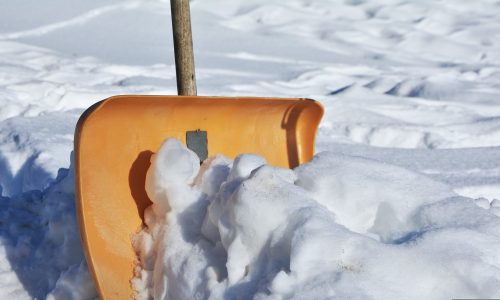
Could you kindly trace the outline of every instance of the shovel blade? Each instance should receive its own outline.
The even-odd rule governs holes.
[[[271,165],[292,168],[310,160],[314,153],[314,142],[317,129],[324,110],[318,102],[306,99],[251,98],[239,97],[147,96],[116,96],[102,101],[89,108],[79,120],[75,134],[75,167],[77,211],[83,245],[89,266],[102,299],[130,299],[133,294],[130,282],[136,261],[136,256],[131,245],[131,237],[142,227],[144,209],[151,204],[145,191],[145,176],[150,163],[150,158],[166,138],[176,138],[185,143],[189,132],[205,132],[196,144],[204,151],[208,151],[208,156],[223,154],[233,160],[239,153],[254,153],[263,156]]]

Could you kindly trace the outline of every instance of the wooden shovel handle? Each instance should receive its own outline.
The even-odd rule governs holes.
[[[172,22],[174,45],[176,72],[178,95],[195,96],[197,95],[196,81],[194,59],[191,26],[189,0],[170,0],[171,8]]]

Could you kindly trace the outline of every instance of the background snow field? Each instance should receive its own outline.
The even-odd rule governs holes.
[[[186,153],[174,167],[157,163],[165,177],[149,183],[173,194],[149,211],[151,227],[135,245],[141,249],[161,248],[167,239],[179,243],[159,255],[140,253],[148,261],[134,284],[145,293],[183,295],[218,298],[244,295],[258,299],[303,298],[403,299],[500,298],[499,215],[500,177],[500,1],[409,0],[193,0],[191,4],[199,95],[237,95],[316,98],[327,111],[319,129],[316,148],[319,153],[311,163],[290,171],[263,166],[259,157],[243,156],[233,163],[219,156],[197,170]],[[0,298],[92,299],[97,296],[82,253],[75,218],[72,158],[74,128],[79,115],[90,105],[109,96],[119,94],[176,94],[169,2],[164,0],[20,0],[0,2]],[[175,220],[164,239],[151,240],[155,226],[167,220]],[[164,282],[161,276],[154,277],[150,263],[155,262],[173,280]],[[152,281],[159,283],[154,289],[146,289]]]

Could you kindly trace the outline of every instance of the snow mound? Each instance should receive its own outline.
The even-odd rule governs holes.
[[[481,298],[500,297],[500,254],[494,250],[500,248],[500,215],[497,201],[477,200],[456,196],[446,185],[404,169],[375,161],[346,155],[338,156],[326,152],[317,155],[313,161],[294,170],[276,168],[265,164],[264,160],[254,155],[241,154],[233,162],[222,156],[211,157],[198,169],[198,157],[178,141],[168,139],[153,157],[146,188],[154,204],[145,213],[146,227],[134,237],[133,243],[140,260],[133,283],[138,299],[188,299],[345,299],[449,299],[458,297]],[[177,159],[176,163],[169,163],[174,154]],[[164,176],[178,172],[180,176]]]
[[[0,278],[2,282],[10,282],[9,286],[2,285],[0,292],[1,298],[14,297],[18,299],[91,299],[97,297],[96,289],[88,271],[81,244],[75,213],[74,172],[72,165],[69,169],[61,169],[57,179],[47,188],[43,190],[34,190],[17,195],[11,198],[0,196],[0,239],[2,255],[0,262]]]

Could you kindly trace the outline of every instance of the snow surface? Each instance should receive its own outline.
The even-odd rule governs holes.
[[[141,262],[133,282],[139,299],[409,299],[499,298],[500,294],[500,214],[497,201],[491,203],[485,199],[474,200],[456,195],[448,186],[408,170],[367,159],[324,152],[317,155],[312,161],[293,170],[275,168],[265,164],[265,160],[255,155],[243,154],[232,162],[220,155],[205,161],[200,170],[198,157],[177,140],[168,139],[152,158],[146,181],[146,191],[154,204],[145,211],[146,228],[135,236],[134,245]]]
[[[313,199],[325,214],[334,210],[335,218],[321,217],[320,228],[333,228],[341,241],[354,239],[361,247],[347,246],[344,254],[366,267],[361,273],[336,269],[339,279],[334,292],[341,293],[357,278],[360,298],[372,294],[374,298],[400,297],[402,290],[380,290],[384,286],[399,287],[415,291],[422,285],[422,291],[440,277],[444,286],[467,289],[480,286],[478,291],[463,291],[484,297],[480,292],[493,294],[499,270],[484,266],[499,264],[493,251],[499,238],[494,228],[500,195],[500,6],[499,0],[464,1],[350,0],[261,0],[205,1],[195,0],[191,2],[199,93],[205,95],[238,95],[304,97],[320,100],[327,110],[317,138],[317,151],[329,151],[317,157],[313,163],[295,171],[299,179],[296,183],[280,182],[307,191],[307,199]],[[74,214],[71,158],[74,126],[84,109],[99,100],[115,94],[176,94],[169,1],[151,0],[95,0],[79,1],[57,0],[18,0],[0,2],[0,265],[0,297],[78,299],[96,297],[81,251]],[[370,222],[380,219],[377,206],[383,197],[390,204],[402,226],[398,232],[396,222],[372,228]],[[284,274],[274,288],[282,294],[290,293],[279,289],[294,286]],[[429,273],[428,281],[409,283],[411,279]],[[206,185],[213,189],[204,193],[213,194],[220,184],[218,180]],[[408,232],[417,232],[409,241],[397,239]],[[413,270],[406,266],[417,258],[423,260]],[[339,249],[324,238],[332,254]],[[314,292],[304,285],[294,292]],[[459,273],[470,286],[459,285]],[[391,209],[382,209],[381,215],[392,215]],[[410,205],[404,210],[399,206],[403,200]],[[425,183],[429,188],[414,185],[413,181]],[[376,262],[378,252],[387,256]]]

